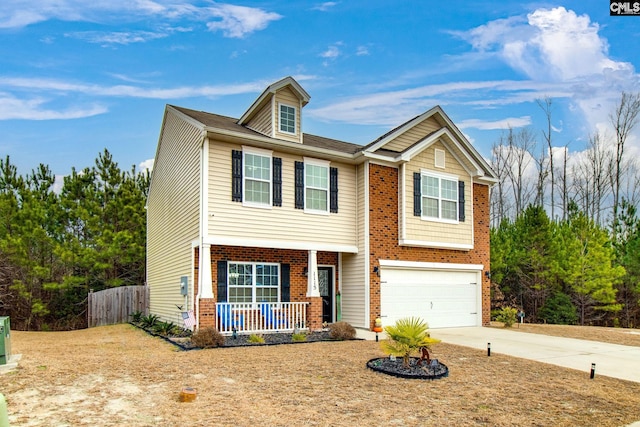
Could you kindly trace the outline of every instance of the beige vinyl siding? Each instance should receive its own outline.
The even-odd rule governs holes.
[[[342,281],[341,302],[342,300],[342,319],[355,327],[370,328],[366,321],[366,313],[369,309],[366,305],[366,297],[367,289],[365,281],[365,274],[367,266],[366,260],[368,255],[365,251],[366,228],[365,223],[366,212],[365,199],[366,190],[364,177],[367,170],[367,164],[357,165],[357,225],[358,241],[357,239],[358,250],[358,254],[343,254]]]
[[[280,139],[296,142],[301,142],[301,110],[300,101],[291,89],[286,87],[276,92],[275,99],[275,128],[274,137]],[[296,111],[296,135],[280,132],[280,103],[295,107]]]
[[[273,136],[273,132],[272,107],[271,103],[266,103],[262,108],[251,120],[246,126],[251,129],[261,133],[267,136]]]
[[[406,232],[405,239],[409,240],[453,244],[462,244],[469,245],[473,244],[473,223],[472,208],[473,204],[472,183],[470,175],[459,163],[445,146],[440,142],[436,142],[412,159],[405,167],[406,200],[406,205],[403,210],[406,223],[405,228]],[[457,224],[450,224],[437,221],[424,220],[419,217],[413,215],[413,173],[427,170],[437,174],[442,173],[458,176],[458,181],[465,181],[465,221]],[[445,169],[434,167],[435,158],[434,149],[445,150]]]
[[[431,117],[406,131],[391,141],[384,145],[384,149],[393,150],[391,151],[401,152],[411,146],[431,133],[438,130],[442,127],[433,117]]]
[[[273,157],[280,157],[282,161],[282,207],[245,207],[242,202],[232,202],[231,197],[231,153],[233,149],[242,150],[243,147],[211,140],[210,149],[209,205],[208,234],[214,238],[221,237],[251,240],[268,240],[276,242],[296,242],[355,246],[356,242],[356,213],[355,166],[332,162],[331,167],[338,167],[338,213],[318,214],[305,213],[302,209],[295,209],[295,200],[294,161],[303,161],[302,157],[283,153],[273,152]]]
[[[192,262],[192,243],[199,233],[199,208],[200,130],[168,111],[166,115],[153,170],[147,210],[148,219],[147,254],[147,279],[150,290],[150,312],[159,316],[162,320],[183,324],[177,305],[184,305],[184,297],[180,295],[180,276],[189,276],[189,289],[193,291]],[[189,308],[194,303],[190,299]]]

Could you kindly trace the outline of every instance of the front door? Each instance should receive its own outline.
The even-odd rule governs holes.
[[[318,267],[319,290],[323,303],[323,322],[330,323],[333,321],[333,268],[329,267]]]

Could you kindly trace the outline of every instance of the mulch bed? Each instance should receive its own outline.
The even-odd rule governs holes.
[[[303,341],[293,341],[293,333],[272,333],[260,334],[264,340],[264,343],[258,343],[249,341],[250,334],[240,334],[235,337],[231,336],[225,336],[223,348],[250,346],[296,344],[329,341],[334,341],[330,336],[330,332],[325,330],[306,333],[306,339]],[[191,341],[189,334],[182,334],[166,336],[158,333],[149,328],[145,328],[138,324],[130,322],[131,325],[143,330],[149,335],[160,338],[174,345],[183,351],[196,350],[202,349],[194,345]]]
[[[431,380],[443,378],[449,376],[449,368],[435,359],[431,360],[429,364],[425,362],[420,363],[421,359],[416,357],[409,358],[409,366],[404,366],[402,358],[397,358],[393,359],[388,356],[383,358],[376,358],[372,359],[367,362],[367,367],[375,371],[400,378],[413,379],[422,379]]]

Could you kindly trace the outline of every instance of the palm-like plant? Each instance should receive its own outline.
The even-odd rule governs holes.
[[[383,327],[389,339],[382,342],[382,349],[388,354],[403,357],[403,366],[408,367],[411,354],[423,348],[429,348],[433,344],[440,342],[438,339],[431,338],[428,332],[428,325],[422,319],[415,317],[399,319],[394,325]]]

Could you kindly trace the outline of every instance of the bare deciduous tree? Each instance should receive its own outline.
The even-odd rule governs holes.
[[[612,155],[611,151],[607,150],[604,140],[600,133],[596,133],[589,137],[589,145],[585,153],[584,159],[573,168],[573,183],[576,196],[575,200],[588,217],[597,224],[603,227],[605,220],[604,212],[609,207],[604,205],[611,192],[610,182],[606,179],[609,174],[609,168],[612,162]]]
[[[510,182],[514,196],[514,206],[516,215],[524,210],[530,202],[533,189],[526,175],[529,166],[533,157],[532,153],[536,145],[535,139],[531,131],[527,128],[523,128],[519,132],[515,132],[510,128],[507,135],[508,148],[511,153],[510,155],[511,165],[507,169]]]
[[[548,154],[548,161],[549,165],[548,172],[550,176],[550,196],[551,218],[555,220],[555,193],[554,188],[556,183],[555,179],[554,160],[552,142],[552,126],[551,122],[552,116],[552,99],[548,97],[544,97],[541,101],[541,99],[536,100],[537,104],[544,112],[547,124],[547,130],[542,131],[545,140],[547,144]],[[544,185],[543,173],[540,173],[539,178],[539,186]],[[543,167],[544,155],[539,161],[539,170],[542,171]],[[543,203],[544,199],[539,202]]]
[[[632,93],[622,92],[621,98],[614,111],[609,116],[609,118],[614,130],[616,139],[615,144],[615,152],[612,161],[610,178],[613,196],[612,228],[615,236],[618,223],[618,214],[620,199],[620,192],[623,185],[622,180],[628,165],[625,161],[624,155],[625,151],[625,144],[629,135],[636,125],[640,114],[640,93],[630,94]]]
[[[502,136],[499,141],[493,144],[492,153],[491,165],[497,176],[498,181],[491,191],[491,211],[492,215],[491,222],[494,227],[498,226],[502,219],[508,217],[509,205],[507,194],[507,181],[509,174],[509,167],[511,163],[511,152],[505,144]]]

